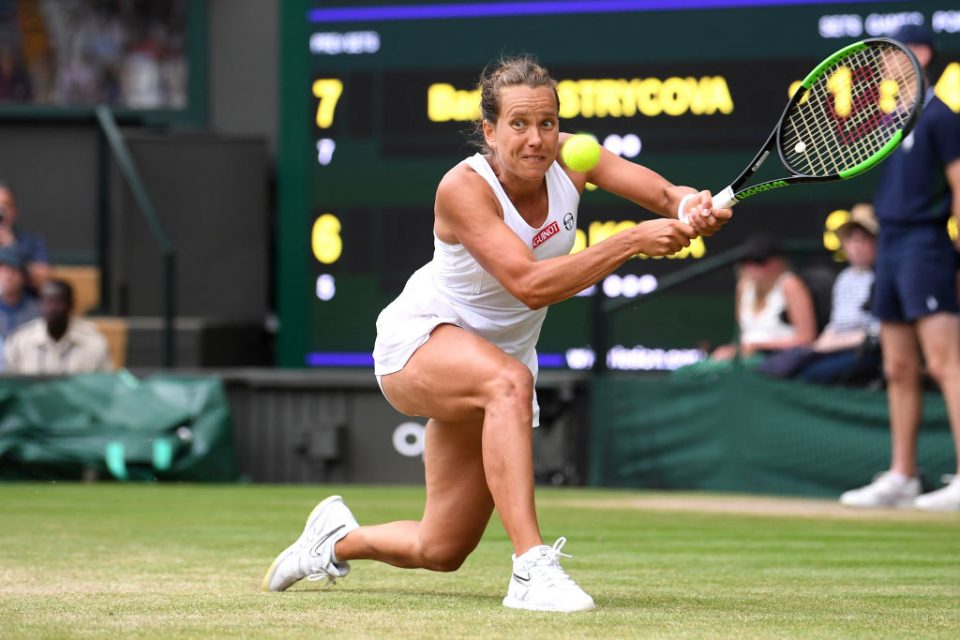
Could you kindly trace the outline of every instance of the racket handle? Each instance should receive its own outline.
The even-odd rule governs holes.
[[[731,186],[728,186],[718,193],[712,196],[712,208],[731,208],[738,202],[734,196],[734,192]]]

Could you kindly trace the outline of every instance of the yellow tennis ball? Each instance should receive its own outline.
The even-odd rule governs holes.
[[[561,150],[561,156],[566,166],[575,171],[586,172],[592,169],[599,161],[601,149],[600,145],[594,136],[587,134],[576,134],[567,139]]]

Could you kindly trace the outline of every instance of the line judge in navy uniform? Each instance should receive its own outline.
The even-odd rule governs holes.
[[[960,510],[960,475],[944,477],[947,486],[920,496],[921,483],[917,475],[917,439],[922,416],[922,361],[927,374],[938,383],[945,400],[958,456],[960,460],[960,317],[958,311],[955,250],[947,232],[947,222],[951,215],[960,221],[960,116],[929,88],[917,126],[881,167],[880,185],[873,201],[880,226],[873,312],[881,322],[881,341],[888,396],[892,442],[891,467],[867,486],[843,493],[841,503],[855,507],[913,507],[930,510]],[[935,36],[926,26],[905,25],[892,36],[909,47],[926,70],[936,54]]]

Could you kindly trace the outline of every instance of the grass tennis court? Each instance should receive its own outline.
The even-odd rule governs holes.
[[[597,600],[597,611],[566,615],[513,611],[500,606],[510,572],[510,545],[498,521],[493,521],[480,547],[456,574],[401,570],[368,562],[356,562],[350,576],[325,592],[305,580],[283,595],[258,593],[260,579],[276,553],[297,536],[312,505],[332,492],[343,495],[361,523],[419,516],[422,488],[342,487],[0,484],[0,638],[27,637],[373,637],[596,638],[653,637],[721,638],[956,637],[960,634],[960,516],[903,512],[852,513],[825,502],[639,492],[543,489],[538,493],[541,522],[548,544],[561,535],[568,537],[564,567]]]

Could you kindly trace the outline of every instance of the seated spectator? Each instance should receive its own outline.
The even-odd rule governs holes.
[[[853,207],[849,220],[837,230],[849,266],[838,275],[833,286],[830,320],[822,333],[812,345],[793,349],[771,356],[758,367],[758,371],[777,377],[795,377],[810,382],[828,384],[879,377],[881,361],[879,349],[870,348],[878,343],[879,323],[869,310],[874,276],[873,266],[876,254],[876,235],[879,227],[870,204],[859,204]]]
[[[39,301],[25,290],[25,275],[21,256],[15,249],[8,247],[0,247],[0,339],[4,340],[20,326],[40,316]]]
[[[73,305],[73,290],[67,281],[51,278],[42,286],[40,299],[41,317],[24,325],[10,336],[4,343],[4,361],[6,371],[13,373],[59,375],[113,370],[106,340],[93,324],[83,319],[71,316]]]
[[[777,243],[769,236],[756,236],[748,240],[748,246],[739,266],[735,305],[739,334],[739,345],[724,345],[715,349],[711,356],[712,360],[729,360],[739,355],[743,357],[762,355],[812,343],[816,335],[816,320],[813,302],[809,291],[801,279],[790,271]]]
[[[17,224],[19,213],[11,187],[0,181],[0,247],[13,247],[19,252],[24,263],[28,278],[27,287],[31,292],[38,292],[43,283],[51,275],[46,242],[42,236],[25,231]]]

